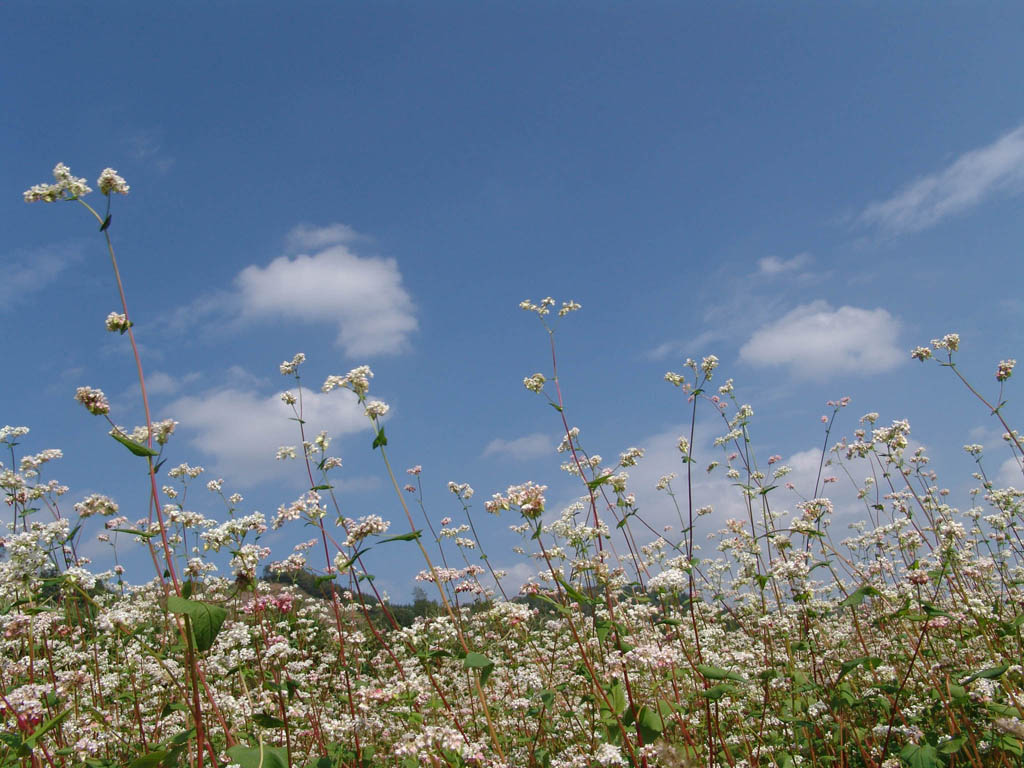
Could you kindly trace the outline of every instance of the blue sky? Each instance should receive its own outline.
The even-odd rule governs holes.
[[[850,434],[861,414],[877,410],[883,422],[906,417],[952,489],[967,489],[971,466],[958,448],[971,441],[992,446],[994,470],[1006,460],[994,422],[941,370],[909,360],[909,349],[952,330],[962,335],[964,369],[992,388],[996,362],[1021,355],[1024,158],[1023,9],[1013,4],[523,3],[320,3],[14,4],[0,8],[0,49],[6,73],[0,135],[4,144],[0,308],[6,365],[0,384],[0,424],[29,425],[26,452],[59,446],[66,455],[47,472],[72,487],[71,502],[93,491],[112,494],[131,518],[144,516],[146,488],[140,467],[71,398],[81,384],[105,389],[122,424],[142,419],[127,342],[102,330],[118,301],[101,238],[78,206],[25,206],[20,194],[62,162],[92,181],[106,165],[119,169],[133,191],[115,203],[112,229],[158,417],[180,421],[166,464],[198,463],[268,516],[305,489],[301,469],[273,461],[277,445],[298,443],[275,398],[289,383],[276,372],[281,361],[305,352],[304,381],[315,391],[326,376],[370,363],[375,395],[389,402],[389,449],[398,469],[422,463],[426,502],[434,518],[461,513],[446,484],[467,481],[477,490],[474,508],[498,566],[513,566],[506,520],[487,518],[481,504],[490,494],[527,479],[550,485],[549,503],[568,503],[576,492],[559,470],[557,414],[521,387],[524,375],[550,370],[545,333],[517,303],[549,295],[583,304],[559,329],[560,366],[570,421],[582,428],[585,448],[610,458],[634,444],[649,450],[633,477],[641,507],[656,524],[670,519],[652,483],[680,466],[672,447],[686,417],[685,402],[661,377],[688,357],[719,356],[717,380],[734,377],[740,399],[753,405],[756,450],[799,464],[821,440],[825,400],[850,395],[836,432]],[[350,401],[311,395],[311,429],[328,428],[344,464],[338,483],[344,515],[381,514],[404,532],[400,510]],[[407,596],[419,565],[407,543],[374,551],[370,569],[393,595]],[[281,558],[307,533],[265,537]],[[189,503],[212,516],[218,509],[202,490]],[[706,484],[704,503],[718,503],[722,487]],[[716,434],[713,414],[704,413],[706,437]]]

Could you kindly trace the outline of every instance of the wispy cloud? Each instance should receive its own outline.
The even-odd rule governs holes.
[[[285,240],[288,253],[295,253],[307,250],[321,250],[332,245],[345,244],[360,240],[369,239],[347,225],[340,223],[335,223],[322,227],[317,227],[306,224],[299,224],[288,233]]]
[[[769,256],[758,260],[758,268],[761,275],[773,276],[797,270],[811,262],[812,258],[810,254],[806,252],[802,252],[788,259],[782,259],[776,256]]]
[[[990,144],[964,153],[946,168],[913,181],[888,199],[870,203],[859,216],[861,223],[877,227],[891,234],[900,234],[922,230],[934,225],[944,218],[967,211],[994,194],[1018,192],[1024,185],[1024,124]]]
[[[686,337],[667,340],[647,350],[643,355],[651,360],[698,358],[711,353],[723,355],[726,349],[749,337],[751,330],[779,315],[790,303],[786,300],[787,292],[780,292],[778,280],[784,280],[791,286],[799,285],[802,293],[830,279],[831,271],[823,268],[806,269],[816,261],[809,252],[803,251],[786,258],[772,255],[757,259],[755,269],[745,262],[739,268],[736,263],[722,264],[712,268],[705,278],[694,286],[694,296],[690,304],[693,309],[692,319],[684,326],[692,332]]]
[[[1020,459],[1013,457],[1009,457],[1002,462],[997,473],[996,482],[1000,487],[1012,487],[1019,488],[1024,480],[1024,468]]]
[[[289,319],[310,323],[325,323],[337,327],[337,343],[352,357],[400,353],[408,348],[411,336],[418,328],[415,306],[403,282],[403,277],[395,259],[354,253],[350,243],[369,240],[342,223],[319,228],[302,225],[292,230],[286,238],[286,253],[264,266],[253,264],[238,273],[230,288],[208,293],[177,309],[168,320],[168,326],[180,332],[192,327],[201,326],[233,332],[251,322]],[[291,254],[307,248],[312,253]]]
[[[173,166],[175,159],[166,153],[156,133],[149,131],[139,131],[128,136],[126,140],[126,144],[133,159],[146,164],[153,168],[160,174],[166,173]]]
[[[298,470],[292,461],[276,461],[275,454],[279,446],[299,444],[291,408],[282,402],[278,395],[266,396],[254,390],[223,388],[195,396],[181,397],[170,404],[165,411],[180,422],[180,430],[192,447],[208,457],[213,468],[231,484],[254,485],[295,474]],[[344,390],[326,394],[303,389],[304,418],[318,430],[323,428],[335,439],[369,428],[369,424],[354,394]]]
[[[336,243],[312,255],[281,256],[264,267],[253,265],[244,269],[235,279],[243,318],[293,318],[309,322],[326,322],[335,324],[338,329],[337,343],[351,356],[399,353],[408,347],[410,334],[418,328],[413,302],[404,287],[401,273],[395,259],[372,256],[358,256],[344,244]],[[302,229],[300,238],[308,242],[328,242],[339,234],[338,224],[320,230]]]
[[[880,308],[871,310],[849,306],[833,309],[826,301],[819,300],[795,308],[778,319],[759,328],[740,349],[740,360],[759,366],[788,366],[798,375],[815,378],[854,373],[867,374],[890,370],[907,357],[896,344],[901,323],[886,310]]]
[[[525,436],[509,440],[498,438],[494,439],[488,443],[483,452],[484,457],[499,455],[516,460],[524,460],[551,455],[554,451],[554,444],[550,437],[542,433],[534,433]]]
[[[651,360],[662,360],[673,356],[686,357],[693,357],[704,356],[707,352],[706,346],[722,339],[723,335],[720,331],[704,331],[684,341],[680,340],[667,341],[648,351],[646,355]]]
[[[17,251],[0,257],[0,311],[14,307],[55,281],[62,272],[73,263],[81,258],[81,250],[78,246],[61,245],[25,251]]]
[[[176,377],[162,371],[156,371],[145,376],[147,391],[153,395],[173,395],[189,385],[193,384],[201,378],[201,374],[197,372],[192,372]]]

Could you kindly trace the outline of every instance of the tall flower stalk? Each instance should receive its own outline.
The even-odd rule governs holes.
[[[150,489],[151,510],[156,516],[166,569],[175,595],[182,599],[182,588],[175,566],[157,486],[153,426],[143,368],[116,254],[110,234],[112,218],[111,203],[113,195],[128,195],[130,187],[114,168],[104,168],[96,183],[106,200],[106,210],[102,216],[83,198],[92,191],[83,178],[74,177],[66,165],[58,163],[53,172],[55,183],[34,185],[23,194],[25,202],[78,202],[95,218],[104,237],[118,291],[122,312],[109,314],[106,324],[108,330],[115,330],[128,335],[136,368],[145,417],[146,443],[144,451],[115,426],[112,435],[135,453],[146,457]],[[189,669],[197,746],[197,768],[203,768],[204,750],[209,750],[211,764],[216,766],[218,761],[212,744],[206,739],[199,687],[201,681],[214,709],[219,712],[200,669],[194,645],[190,616],[186,614],[178,623],[186,646],[186,661]],[[105,414],[110,409],[101,392],[90,400],[81,387],[76,396],[92,414]],[[227,740],[231,741],[230,731],[221,717]],[[163,584],[163,574],[157,566],[157,575]]]

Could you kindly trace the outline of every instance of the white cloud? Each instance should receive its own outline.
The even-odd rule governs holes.
[[[763,275],[775,276],[779,274],[796,270],[810,263],[811,257],[809,253],[803,252],[785,260],[775,256],[769,256],[758,260],[759,272]]]
[[[740,358],[750,364],[764,366],[788,365],[796,374],[821,379],[835,375],[854,373],[868,374],[889,370],[906,358],[906,354],[896,345],[900,322],[886,310],[880,308],[872,310],[846,306],[834,310],[823,300],[795,308],[777,320],[760,327],[740,349]]]
[[[276,449],[283,445],[299,446],[300,440],[291,408],[281,401],[279,395],[265,396],[251,390],[225,388],[200,395],[178,398],[165,411],[180,422],[179,430],[186,436],[191,446],[210,457],[213,468],[229,484],[252,485],[304,472],[293,460],[276,461]],[[324,428],[333,439],[371,428],[354,394],[345,390],[325,394],[303,389],[304,418],[314,432],[308,439]]]
[[[489,442],[483,453],[484,457],[495,455],[504,456],[516,460],[527,460],[533,458],[550,455],[554,452],[554,444],[548,436],[542,433],[535,433],[510,440],[496,438]]]
[[[887,200],[871,202],[860,215],[861,222],[895,234],[917,231],[930,227],[946,217],[966,211],[997,192],[1014,192],[1024,185],[1024,124],[988,145],[964,153],[946,168],[913,181]]]
[[[336,223],[321,227],[317,227],[306,224],[299,224],[290,231],[286,238],[286,246],[289,252],[293,253],[308,250],[318,250],[333,245],[349,243],[365,238],[347,225],[340,223]]]
[[[1009,457],[1003,461],[998,471],[996,478],[996,484],[1000,487],[1009,487],[1020,488],[1024,487],[1024,473],[1020,460],[1015,457]]]
[[[156,132],[148,131],[139,131],[127,137],[127,144],[129,153],[135,160],[145,164],[159,173],[164,175],[173,165],[176,160],[165,152]]]
[[[172,395],[178,392],[184,387],[196,382],[202,376],[198,372],[192,372],[176,378],[163,371],[157,371],[146,375],[145,380],[148,393],[154,395]]]
[[[239,293],[237,305],[243,318],[292,318],[309,322],[328,322],[338,326],[337,342],[351,356],[398,353],[408,347],[408,337],[418,326],[412,301],[402,283],[402,277],[395,259],[357,256],[344,244],[336,243],[312,255],[280,256],[265,267],[251,265],[238,274],[235,281]],[[296,242],[326,243],[338,237],[347,237],[348,227],[333,225],[319,230],[300,228],[291,233]]]
[[[723,339],[723,334],[717,330],[712,331],[704,331],[685,341],[679,340],[667,341],[648,351],[645,355],[651,360],[662,360],[676,355],[681,359],[687,356],[695,358],[705,356],[708,352],[706,347],[713,342],[717,342]]]
[[[64,245],[49,247],[11,254],[0,259],[0,308],[9,308],[18,304],[32,294],[41,290],[56,280],[66,268],[81,257],[80,248]]]

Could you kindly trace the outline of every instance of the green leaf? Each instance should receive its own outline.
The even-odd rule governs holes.
[[[494,668],[494,662],[484,655],[477,652],[468,652],[463,662],[464,669],[480,669],[480,681],[481,685],[485,685],[490,675]]]
[[[117,533],[124,533],[139,536],[148,539],[158,535],[154,532],[147,532],[136,529],[112,529],[112,532]]]
[[[112,438],[129,449],[133,455],[144,457],[154,457],[158,455],[158,452],[154,451],[146,446],[132,440],[115,430],[110,433]]]
[[[185,615],[190,618],[197,649],[202,652],[210,649],[227,615],[227,611],[222,607],[204,602],[181,598],[172,594],[168,599],[167,607],[170,612],[181,615]]]
[[[951,738],[941,743],[938,747],[938,752],[944,754],[952,754],[960,750],[963,745],[967,740],[967,738],[963,736]]]
[[[992,746],[1010,752],[1020,758],[1024,752],[1024,748],[1020,740],[1008,734],[1003,734]]]
[[[597,601],[587,596],[572,585],[567,581],[561,575],[556,573],[555,577],[572,599],[581,604],[595,605]]]
[[[384,429],[385,428],[381,427],[378,432],[372,444],[372,449],[376,449],[379,447],[387,445],[387,439],[385,435]]]
[[[992,702],[986,704],[987,709],[994,714],[1006,717],[1019,717],[1019,711],[1014,707],[1002,704]]]
[[[252,718],[255,723],[260,726],[266,728],[282,728],[286,727],[286,723],[280,719],[264,713],[255,713]]]
[[[661,715],[656,711],[645,705],[643,705],[637,714],[636,721],[636,727],[638,732],[642,737],[645,744],[650,744],[660,736],[664,729],[664,724]]]
[[[0,733],[0,742],[6,744],[13,749],[19,749],[22,745],[22,740],[20,735],[12,733]]]
[[[341,566],[335,569],[338,572],[344,572],[363,554],[373,548],[371,547],[366,547],[355,552],[352,557]],[[333,573],[326,576],[318,577],[317,582],[318,584],[324,581],[329,581],[333,580],[336,574]]]
[[[165,758],[170,754],[168,750],[157,750],[136,758],[132,762],[128,764],[128,768],[154,768],[162,763]]]
[[[408,533],[387,538],[381,540],[377,543],[385,543],[395,541],[413,541],[419,539],[422,534],[422,530],[415,530],[415,531]]]
[[[926,602],[921,602],[922,607],[929,617],[940,617],[953,618],[949,613],[942,610],[931,604]]]
[[[738,690],[735,686],[728,684],[719,684],[703,691],[701,693],[704,697],[713,700],[718,700],[728,694],[736,693]]]
[[[965,685],[978,679],[994,679],[999,677],[1009,669],[1009,665],[1003,665],[987,668],[972,674],[968,677],[960,682],[961,685]]]
[[[284,748],[261,745],[256,748],[248,748],[237,745],[230,747],[227,751],[232,760],[243,768],[289,768],[286,752]]]
[[[928,744],[922,745],[908,744],[900,751],[900,757],[904,759],[912,768],[939,768],[943,765],[934,746]]]
[[[869,656],[862,656],[857,658],[846,661],[841,664],[841,672],[837,678],[837,682],[859,666],[864,665],[870,669],[874,669],[883,662],[881,658]]]
[[[539,600],[548,604],[555,608],[560,613],[565,616],[571,615],[571,610],[567,607],[557,602],[546,595],[536,594],[530,599]]]
[[[313,486],[310,490],[314,491],[327,490],[331,489],[335,486],[328,484],[317,485]]]
[[[744,678],[737,673],[728,671],[717,667],[699,664],[695,667],[704,677],[710,680],[731,680],[741,682],[747,682]]]
[[[626,694],[623,686],[620,680],[614,679],[608,688],[609,700],[612,705],[615,714],[621,715],[625,711],[627,704]]]
[[[196,728],[192,727],[179,732],[172,736],[168,741],[169,743],[177,745],[183,745],[193,738],[196,732]]]
[[[866,596],[877,596],[881,594],[877,589],[868,585],[863,585],[852,593],[845,599],[839,603],[839,607],[854,607],[858,606],[862,603]]]
[[[106,231],[109,227],[111,223],[112,219],[112,214],[108,214],[102,223],[99,229],[100,233]]]
[[[57,726],[72,713],[72,710],[69,708],[47,721],[41,724],[23,743],[30,748],[34,747],[38,739]]]

